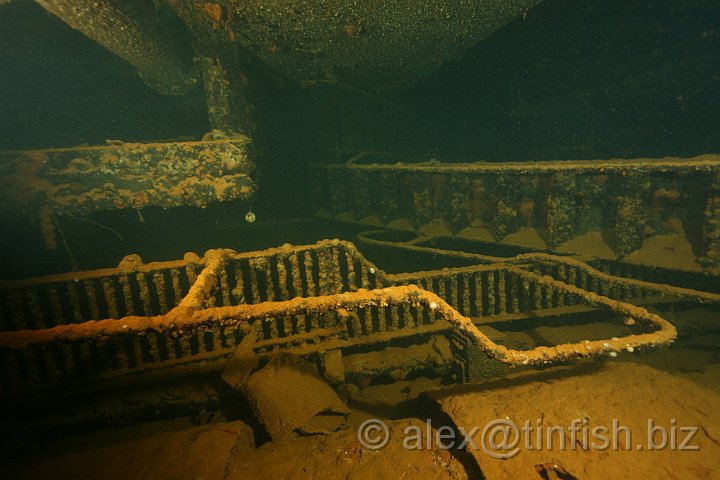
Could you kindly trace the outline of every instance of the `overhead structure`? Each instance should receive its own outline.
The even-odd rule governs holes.
[[[181,0],[167,0],[170,5],[186,23],[196,39],[204,42],[239,46],[287,77],[308,85],[323,81],[349,85],[368,91],[379,92],[404,86],[431,73],[447,62],[459,58],[466,50],[506,25],[541,0],[390,0],[369,3],[344,0],[311,0],[300,2],[289,2],[281,0],[232,0],[213,2],[189,2]]]
[[[135,67],[143,80],[149,85],[164,94],[179,95],[187,93],[197,82],[197,73],[194,68],[188,45],[182,45],[175,37],[156,17],[152,2],[132,1],[115,2],[107,0],[97,0],[90,2],[79,0],[35,0],[39,4],[71,27],[81,32],[110,51]]]
[[[319,82],[331,82],[376,92],[407,85],[431,73],[445,63],[459,58],[465,51],[523,14],[540,0],[390,0],[371,4],[344,0],[311,0],[299,3],[279,0],[226,0],[214,2],[190,2],[182,0],[165,1],[188,26],[203,58],[203,47],[210,45],[242,49],[291,79],[309,85]],[[157,9],[164,5],[149,1],[123,2],[98,1],[90,3],[79,0],[36,0],[39,4],[71,26],[133,65],[148,84],[165,94],[184,94],[197,82],[197,75],[187,54],[190,46],[181,44],[158,18]]]

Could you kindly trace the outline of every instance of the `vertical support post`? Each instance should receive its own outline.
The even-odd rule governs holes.
[[[501,239],[513,233],[518,229],[519,189],[519,185],[516,175],[501,173],[497,175],[495,186],[496,203],[495,218],[495,228],[497,233],[496,238]]]
[[[575,181],[577,190],[576,207],[576,234],[583,234],[592,231],[600,231],[603,227],[603,214],[605,211],[605,205],[607,201],[607,186],[608,176],[605,174],[582,173],[577,175]]]
[[[366,170],[354,168],[349,168],[347,172],[349,176],[350,198],[351,208],[354,212],[358,220],[362,219],[374,213],[372,206],[373,199],[371,193],[369,177]]]
[[[615,231],[616,251],[620,256],[624,256],[638,249],[642,246],[645,236],[647,202],[646,198],[650,185],[649,178],[646,174],[632,171],[623,171],[616,184],[619,191],[616,200],[616,212]]]
[[[575,183],[575,174],[566,172],[557,172],[551,177],[550,192],[547,202],[547,217],[546,221],[548,232],[548,239],[551,247],[555,247],[571,239],[574,233],[575,208],[576,206],[575,194],[576,190]]]
[[[393,170],[389,172],[382,170],[375,176],[376,181],[377,207],[378,213],[382,215],[382,219],[386,224],[400,217],[400,183],[399,174]]]
[[[412,185],[411,191],[414,217],[414,223],[418,228],[430,222],[434,217],[434,194],[435,190],[434,185],[434,178],[433,174],[425,172],[418,172],[410,178]]]
[[[703,250],[702,255],[699,260],[703,267],[713,273],[717,273],[720,269],[720,173],[715,172],[712,175],[708,190],[708,194],[705,208],[703,213],[704,217],[704,223],[702,233],[702,240]]]
[[[228,46],[219,46],[215,49],[205,46],[201,48],[202,54],[196,58],[196,62],[202,74],[208,113],[208,118],[212,128],[229,134],[240,133],[250,136],[255,132],[255,125],[253,119],[253,108],[248,99],[248,80],[241,67],[239,55],[236,48]]]
[[[465,173],[457,173],[451,175],[449,179],[448,186],[445,190],[447,205],[445,209],[447,213],[448,220],[452,229],[455,233],[469,226],[471,219],[471,208],[472,202],[471,181],[469,176]]]

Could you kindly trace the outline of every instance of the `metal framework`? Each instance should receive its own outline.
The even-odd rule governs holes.
[[[0,381],[4,398],[39,389],[94,384],[101,381],[146,378],[221,369],[241,341],[253,332],[253,350],[260,356],[280,349],[300,354],[322,353],[363,344],[385,346],[394,339],[452,331],[490,357],[510,366],[550,363],[606,354],[649,345],[664,345],[674,340],[677,331],[670,323],[640,307],[595,292],[604,292],[612,296],[690,295],[708,302],[717,302],[718,296],[611,277],[577,261],[550,256],[522,257],[502,263],[399,275],[385,274],[362,256],[352,243],[327,239],[310,246],[284,246],[263,251],[240,253],[230,250],[209,250],[202,258],[188,253],[183,260],[144,264],[138,256],[127,256],[117,268],[73,273],[0,284]],[[505,315],[528,319],[541,312],[571,308],[605,312],[617,323],[632,319],[639,332],[623,337],[515,351],[492,341],[475,325]],[[553,272],[566,280],[552,279]]]
[[[543,229],[547,234],[548,251],[553,251],[576,236],[592,231],[609,232],[609,243],[617,259],[621,259],[642,247],[645,240],[660,233],[682,233],[692,245],[698,263],[705,272],[718,274],[720,267],[720,155],[706,155],[690,158],[624,159],[581,161],[560,161],[446,164],[436,161],[413,163],[409,159],[378,152],[362,152],[343,164],[315,165],[309,173],[314,211],[321,216],[378,226],[404,222],[407,228],[422,231],[429,225],[441,225],[447,235],[460,235],[469,228],[482,227],[498,242],[525,227]]]

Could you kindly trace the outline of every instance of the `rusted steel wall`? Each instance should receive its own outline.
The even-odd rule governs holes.
[[[527,226],[546,233],[547,250],[553,250],[576,237],[594,231],[603,232],[616,258],[623,258],[642,247],[645,241],[656,235],[678,233],[690,243],[698,265],[710,272],[720,271],[720,255],[718,251],[718,177],[720,170],[720,154],[685,158],[456,164],[391,162],[314,165],[309,171],[314,212],[321,216],[360,222],[369,217],[382,219],[385,225],[399,221],[427,234],[426,224],[441,222],[454,235],[464,236],[470,228],[482,228],[498,243]],[[377,194],[382,201],[374,202],[366,197],[380,177],[391,188]],[[387,210],[378,206],[396,204],[406,208]],[[359,189],[352,186],[369,183],[369,188]]]
[[[189,142],[159,143],[120,143],[104,146],[0,152],[0,216],[33,216],[45,212],[55,215],[85,215],[94,211],[152,206],[167,208],[183,205],[205,207],[211,202],[248,199],[253,195],[256,185],[249,175],[254,166],[248,155],[250,140],[242,135],[230,139]]]

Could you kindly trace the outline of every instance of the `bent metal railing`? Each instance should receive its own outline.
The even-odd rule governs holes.
[[[614,275],[604,270],[612,270],[602,260],[594,259],[580,255],[562,256],[539,252],[517,254],[511,257],[505,257],[427,246],[422,243],[432,239],[420,236],[403,241],[394,241],[381,238],[386,232],[385,230],[370,230],[358,234],[358,240],[361,245],[379,247],[388,252],[406,252],[429,255],[436,259],[446,260],[459,259],[478,264],[498,264],[515,265],[541,276],[549,276],[564,283],[617,300],[634,302],[646,298],[657,299],[661,297],[687,300],[710,304],[720,302],[720,294],[713,292],[662,283],[660,278],[655,281],[643,280],[634,277],[653,277],[642,265],[622,264],[625,276]],[[404,278],[415,274],[399,274],[395,278]],[[599,268],[592,267],[589,263],[600,263]]]
[[[643,308],[554,279],[540,271],[532,271],[533,260],[510,262],[400,275],[387,275],[365,259],[351,242],[326,240],[307,246],[284,246],[261,251],[240,253],[224,249],[208,251],[202,258],[189,253],[183,260],[145,264],[136,256],[127,256],[118,268],[66,274],[0,284],[0,382],[3,398],[48,387],[68,387],[117,379],[137,380],[137,374],[166,376],[220,368],[252,328],[257,335],[256,352],[261,353],[280,348],[296,349],[304,353],[366,343],[384,343],[393,338],[452,328],[490,356],[507,365],[532,365],[570,360],[645,346],[667,344],[676,338],[676,330],[669,322]],[[618,321],[634,325],[638,332],[624,337],[515,350],[491,341],[474,323],[507,314],[531,317],[539,310],[581,306],[610,313]]]

